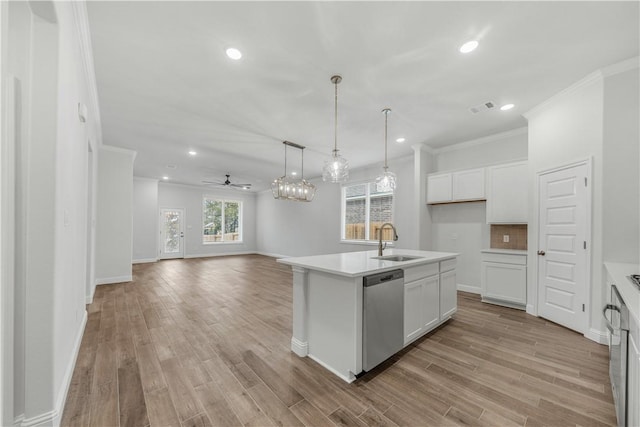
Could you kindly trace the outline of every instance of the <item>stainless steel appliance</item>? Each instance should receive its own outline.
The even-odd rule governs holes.
[[[363,371],[369,371],[382,362],[403,348],[404,342],[404,270],[395,270],[363,277]]]
[[[629,323],[629,312],[615,285],[611,285],[611,303],[604,307],[603,312],[609,332],[609,370],[612,387],[612,391],[615,403],[618,426],[627,426],[627,362]],[[608,319],[607,312],[611,313]]]

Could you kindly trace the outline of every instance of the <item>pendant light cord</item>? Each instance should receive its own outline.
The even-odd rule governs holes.
[[[335,123],[334,130],[334,156],[337,152],[337,130],[338,108],[338,80],[336,79],[334,84],[335,88],[335,99],[334,120],[334,125]]]

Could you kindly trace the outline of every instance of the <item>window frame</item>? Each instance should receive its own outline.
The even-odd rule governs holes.
[[[243,244],[243,211],[244,209],[242,200],[233,199],[229,199],[222,197],[207,195],[203,195],[201,213],[201,244],[206,245],[220,245],[239,244]],[[205,236],[204,232],[205,226],[205,203],[207,200],[211,201],[220,202],[222,203],[221,214],[221,221],[222,239],[224,239],[225,219],[225,207],[227,203],[238,203],[238,240],[224,241],[225,240],[208,242],[204,240]]]
[[[370,232],[370,207],[372,195],[371,194],[371,186],[376,184],[374,180],[364,180],[362,181],[354,181],[341,185],[341,216],[340,243],[346,244],[365,245],[378,245],[378,239],[371,239]],[[350,198],[349,200],[353,200],[361,198],[365,200],[365,240],[345,239],[346,225],[346,204],[347,200],[346,193],[346,188],[365,184],[366,188],[365,195]],[[396,196],[395,191],[385,193],[381,193],[373,195],[374,198],[388,195],[392,195],[391,208],[392,222],[395,217],[395,206]],[[387,247],[394,247],[394,240],[382,240],[387,243]]]

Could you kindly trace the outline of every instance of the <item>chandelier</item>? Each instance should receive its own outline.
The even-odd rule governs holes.
[[[303,155],[305,147],[289,141],[283,141],[285,148],[285,162],[284,175],[274,180],[272,184],[272,194],[275,199],[297,201],[310,202],[314,198],[316,187],[312,184],[304,179],[304,159]],[[301,175],[300,179],[295,179],[291,177],[287,176],[287,146],[298,148],[301,152]]]
[[[378,192],[391,192],[395,190],[396,186],[396,175],[392,172],[388,171],[387,158],[387,126],[388,116],[391,111],[392,110],[388,108],[382,109],[382,112],[385,116],[385,128],[384,132],[385,150],[384,166],[383,169],[384,173],[376,178],[376,187]]]
[[[332,152],[332,156],[326,160],[323,169],[323,182],[340,183],[348,181],[349,169],[348,161],[343,157],[339,155],[339,151],[337,147],[337,130],[338,108],[338,85],[342,79],[341,75],[333,75],[330,80],[335,85],[334,110],[334,148]]]

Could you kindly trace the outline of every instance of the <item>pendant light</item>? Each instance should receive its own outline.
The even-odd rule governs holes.
[[[312,184],[304,179],[304,159],[303,155],[305,147],[289,141],[283,141],[285,148],[285,162],[284,175],[274,180],[272,184],[272,194],[275,199],[285,200],[310,202],[314,197],[316,189],[315,185]],[[301,151],[301,177],[298,181],[287,176],[287,148],[288,146],[296,148]]]
[[[387,122],[389,113],[391,113],[391,109],[386,108],[381,111],[385,116],[385,128],[384,135],[385,147],[384,170],[383,174],[376,178],[376,187],[378,192],[393,192],[396,187],[396,175],[392,172],[388,171],[387,158],[387,132],[388,126]]]
[[[348,181],[349,169],[348,161],[343,157],[339,155],[339,151],[337,147],[337,130],[338,108],[338,90],[337,85],[341,82],[342,78],[340,75],[333,75],[330,80],[334,85],[335,89],[334,130],[334,147],[331,158],[325,161],[323,169],[323,182],[340,183]]]

